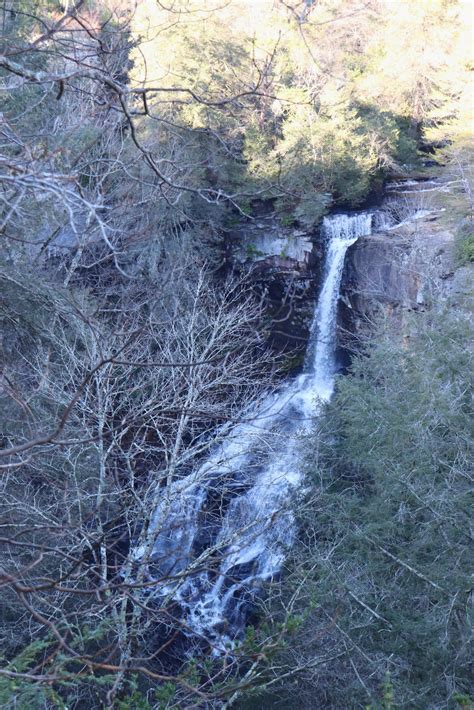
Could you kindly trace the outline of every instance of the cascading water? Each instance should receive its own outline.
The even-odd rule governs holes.
[[[315,310],[303,374],[291,381],[277,393],[263,398],[256,403],[249,422],[229,429],[223,442],[198,470],[168,487],[155,511],[150,531],[153,547],[152,560],[162,574],[177,575],[186,568],[186,575],[165,585],[159,584],[153,593],[172,598],[182,605],[187,629],[207,639],[219,649],[237,635],[244,626],[248,602],[255,598],[262,583],[279,573],[286,551],[294,536],[294,523],[288,500],[301,478],[296,442],[299,434],[309,429],[321,403],[329,399],[333,390],[335,367],[334,351],[338,297],[346,250],[360,237],[371,233],[373,213],[333,215],[324,219],[323,231],[328,243],[324,283]],[[240,485],[218,520],[218,531],[206,550],[196,553],[196,542],[199,532],[199,519],[208,496],[220,486],[225,487],[238,471]],[[134,553],[137,560],[142,558],[145,552],[144,545]]]

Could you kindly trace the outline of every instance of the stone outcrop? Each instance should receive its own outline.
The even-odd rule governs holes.
[[[395,320],[402,326],[406,312],[429,308],[432,303],[445,301],[451,304],[462,304],[472,291],[470,280],[472,274],[470,268],[456,269],[454,251],[454,236],[452,231],[444,225],[442,212],[433,212],[401,224],[394,228],[361,238],[348,251],[342,284],[339,320],[339,341],[342,346],[353,347],[355,338],[365,331],[366,325],[381,315]]]
[[[386,198],[380,209],[373,211],[373,234],[359,239],[347,252],[338,315],[337,357],[342,366],[348,364],[351,351],[355,350],[368,326],[381,316],[389,319],[403,329],[406,313],[427,309],[434,303],[446,302],[464,308],[472,299],[472,271],[471,267],[457,268],[455,257],[454,233],[442,209],[434,209],[429,193],[445,189],[443,184],[434,179],[399,181],[387,186]],[[284,224],[269,201],[260,204],[253,213],[253,219],[240,223],[226,234],[226,244],[230,245],[228,256],[233,268],[247,272],[265,304],[267,318],[265,324],[270,342],[277,352],[288,352],[289,369],[302,363],[322,276],[321,271],[324,254],[324,244],[319,229],[309,232]]]
[[[265,324],[271,345],[279,352],[288,352],[288,368],[297,367],[301,364],[307,343],[319,287],[321,264],[323,253],[318,231],[310,233],[296,227],[283,224],[270,205],[262,205],[253,220],[240,224],[227,235],[226,242],[231,245],[230,258],[234,268],[247,271],[256,291],[264,301],[266,316]]]

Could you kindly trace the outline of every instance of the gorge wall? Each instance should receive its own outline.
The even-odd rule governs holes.
[[[456,259],[455,234],[443,208],[433,208],[430,194],[444,188],[440,182],[426,179],[388,184],[380,210],[373,209],[374,230],[371,235],[361,237],[348,249],[342,280],[338,316],[338,359],[341,365],[348,365],[351,351],[358,349],[359,340],[371,323],[380,318],[388,319],[403,331],[407,313],[426,310],[434,303],[446,303],[453,307],[464,308],[472,295],[471,270],[468,266],[460,267]],[[320,230],[306,231],[295,226],[283,224],[270,202],[259,204],[251,220],[237,225],[230,233],[230,259],[235,268],[248,270],[253,284],[265,303],[266,326],[270,342],[277,352],[289,352],[289,368],[300,364],[307,342],[314,303],[321,282],[321,267],[326,246]],[[394,218],[394,204],[398,211]]]
[[[261,203],[252,209],[252,220],[240,222],[227,233],[225,241],[228,251],[227,257],[232,269],[242,272],[247,272],[253,287],[264,303],[265,313],[264,325],[271,346],[276,352],[288,354],[288,369],[302,364],[309,336],[315,303],[322,275],[322,267],[325,250],[319,227],[309,231],[294,225],[284,224],[270,201]]]
[[[428,309],[433,303],[447,302],[454,307],[463,307],[472,291],[469,267],[456,267],[454,232],[443,223],[443,214],[438,212],[426,215],[412,221],[358,240],[348,251],[342,283],[339,316],[339,341],[342,346],[354,347],[354,339],[362,334],[368,325],[379,317],[388,318],[403,327],[404,317],[408,312]]]

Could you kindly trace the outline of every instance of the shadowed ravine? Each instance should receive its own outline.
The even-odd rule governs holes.
[[[374,213],[364,212],[350,215],[340,214],[325,218],[323,230],[328,245],[323,283],[315,309],[303,372],[272,395],[261,398],[253,407],[248,422],[230,428],[223,442],[197,470],[173,484],[162,494],[153,519],[151,534],[154,538],[149,577],[176,575],[195,566],[197,571],[165,585],[159,583],[152,594],[173,599],[183,607],[185,627],[191,632],[207,639],[218,649],[226,645],[242,631],[248,611],[262,584],[279,573],[286,551],[294,538],[294,523],[290,506],[291,494],[301,482],[297,442],[298,435],[309,429],[321,403],[332,397],[335,371],[335,337],[338,296],[346,251],[359,237],[371,234]],[[222,488],[231,500],[209,518],[204,512],[210,498]],[[206,539],[211,541],[204,549],[198,544],[205,524],[215,531]],[[135,551],[136,560],[143,558],[145,547]]]

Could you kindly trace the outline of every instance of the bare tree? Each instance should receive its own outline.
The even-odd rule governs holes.
[[[150,595],[146,591],[177,583],[209,566],[212,551],[191,556],[187,531],[180,529],[183,519],[166,511],[191,503],[192,489],[186,497],[187,476],[239,423],[250,418],[248,405],[265,386],[269,364],[258,329],[259,306],[241,282],[231,282],[215,291],[204,268],[169,264],[169,282],[158,289],[129,287],[115,306],[106,297],[99,311],[87,310],[70,301],[53,313],[38,342],[13,354],[4,368],[2,399],[9,413],[9,424],[4,423],[2,490],[2,584],[11,618],[23,617],[22,629],[46,647],[34,669],[23,676],[10,665],[4,674],[43,684],[73,677],[75,673],[113,673],[109,703],[133,672],[161,680],[173,680],[174,673],[157,673],[156,657],[186,634],[186,624],[173,597]],[[20,638],[5,618],[2,630],[11,655],[20,644]],[[212,685],[192,690],[183,678],[180,692],[213,697]],[[226,480],[215,481],[220,497],[225,497]],[[90,635],[95,627],[102,643],[96,649]],[[232,460],[225,461],[231,485]],[[212,470],[199,483],[208,485]]]
[[[9,28],[0,58],[2,90],[8,108],[2,115],[1,199],[3,203],[2,229],[14,254],[23,251],[36,258],[44,253],[67,256],[66,285],[81,262],[90,268],[99,259],[110,258],[123,275],[131,274],[124,264],[127,245],[159,231],[168,231],[186,223],[209,221],[207,206],[231,205],[238,209],[239,194],[230,192],[212,178],[214,156],[219,153],[232,159],[240,159],[234,145],[238,139],[222,125],[222,130],[213,128],[211,119],[203,128],[193,128],[182,115],[197,106],[209,112],[231,115],[246,103],[258,100],[274,57],[274,51],[263,62],[251,61],[245,76],[235,78],[229,91],[211,96],[200,95],[191,87],[166,80],[160,85],[130,80],[130,51],[141,42],[133,30],[134,8],[103,3],[100,8],[78,0],[53,17],[37,9],[3,9],[4,25]],[[173,7],[155,10],[165,23],[178,21]],[[155,219],[150,229],[150,215],[143,220],[143,204],[156,203]],[[35,34],[25,38],[23,26]],[[12,27],[9,17],[15,17]]]

